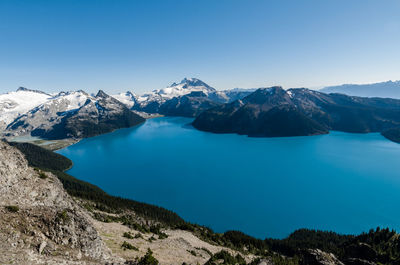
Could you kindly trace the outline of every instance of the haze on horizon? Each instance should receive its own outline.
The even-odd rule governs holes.
[[[102,89],[109,93],[131,90],[139,93],[165,87],[186,77],[196,77],[218,89],[262,87],[276,85],[286,87],[307,87],[311,88],[348,83],[369,83],[400,79],[400,2],[396,0],[373,1],[369,0],[339,1],[325,1],[311,0],[301,1],[221,0],[189,1],[167,0],[127,1],[97,0],[93,1],[61,0],[57,1],[2,0],[0,4],[0,94],[21,86],[50,92],[81,89],[92,92]]]

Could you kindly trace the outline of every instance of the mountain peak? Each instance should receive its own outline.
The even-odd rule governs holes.
[[[22,91],[26,91],[38,93],[48,95],[48,94],[42,91],[38,90],[29,89],[24,87],[20,87],[16,90],[17,92]]]
[[[104,97],[109,97],[108,94],[106,94],[103,90],[99,90],[95,97],[97,98],[99,97],[106,98]]]
[[[130,91],[126,91],[125,94],[126,96],[130,97],[134,97],[134,94]]]
[[[174,82],[174,83],[169,86],[170,87],[174,87],[179,85],[188,86],[203,86],[207,88],[210,88],[210,86],[204,82],[199,79],[195,78],[187,78],[185,77],[181,82],[177,83]]]
[[[283,102],[289,103],[287,102],[290,101],[290,95],[280,86],[274,86],[272,87],[264,88],[260,88],[258,89],[254,92],[243,99],[245,103],[262,104],[266,104],[271,106],[275,106]]]

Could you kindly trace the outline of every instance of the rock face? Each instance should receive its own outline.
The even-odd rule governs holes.
[[[102,264],[111,258],[109,251],[105,246],[91,223],[89,218],[64,190],[58,179],[50,173],[37,171],[29,167],[23,155],[16,149],[3,142],[0,142],[0,258],[0,264],[7,264],[12,262],[16,264],[59,264],[66,260],[72,262],[69,264],[79,264],[85,262],[89,264]]]
[[[253,136],[265,136],[269,137],[280,136],[294,136],[322,134],[332,130],[360,133],[373,132],[380,132],[400,125],[400,100],[390,99],[352,97],[340,94],[327,94],[306,89],[290,89],[286,91],[279,87],[259,89],[245,98],[204,111],[193,121],[193,126],[201,130],[219,133],[235,133]]]
[[[318,249],[309,249],[304,251],[302,256],[303,258],[301,263],[305,265],[345,265],[340,260],[336,258],[334,254],[324,252]]]
[[[95,97],[89,95],[82,91],[61,93],[45,103],[40,105],[21,116],[8,125],[6,132],[8,136],[15,135],[24,135],[29,134],[43,138],[51,139],[76,138],[80,138],[94,136],[99,134],[106,133],[119,128],[127,128],[142,123],[145,119],[131,111],[121,102],[101,91],[99,91]]]

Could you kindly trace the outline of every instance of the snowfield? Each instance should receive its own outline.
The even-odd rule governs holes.
[[[41,92],[21,88],[16,91],[0,95],[0,120],[6,124],[8,124],[15,120],[17,117],[44,103],[52,97],[51,95]]]

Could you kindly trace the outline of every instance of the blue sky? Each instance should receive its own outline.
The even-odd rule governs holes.
[[[0,0],[0,92],[14,90],[19,86],[50,91],[81,89],[93,92],[101,88],[110,93],[129,90],[141,92],[164,87],[185,77],[197,77],[218,89],[280,85],[286,87],[315,87],[345,83],[364,83],[400,79],[400,0],[330,0],[278,0],[274,1],[240,0],[152,0],[134,1],[98,0],[88,1]]]

